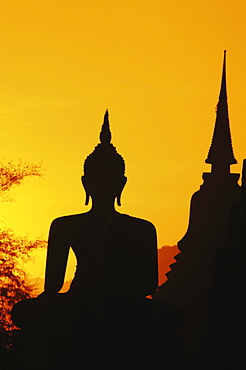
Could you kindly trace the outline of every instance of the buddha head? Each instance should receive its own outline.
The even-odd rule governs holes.
[[[85,204],[88,205],[90,197],[95,201],[104,201],[111,200],[116,198],[118,206],[122,205],[120,200],[122,191],[126,183],[127,179],[125,176],[125,164],[123,159],[120,154],[118,154],[115,147],[111,143],[111,133],[109,127],[108,111],[106,110],[100,136],[100,143],[96,146],[94,150],[86,159],[84,163],[84,175],[81,179],[86,193],[86,199]]]

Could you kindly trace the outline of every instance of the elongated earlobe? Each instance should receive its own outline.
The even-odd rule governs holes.
[[[88,205],[89,203],[90,196],[87,192],[86,195],[85,205]]]
[[[124,175],[123,179],[123,183],[121,185],[120,191],[117,196],[116,198],[117,200],[117,205],[120,206],[121,206],[121,195],[125,185],[127,181],[127,179]]]
[[[121,206],[121,194],[117,196],[117,205],[120,206]]]

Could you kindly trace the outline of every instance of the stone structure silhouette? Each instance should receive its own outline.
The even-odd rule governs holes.
[[[245,250],[246,244],[246,160],[244,160],[242,178],[241,196],[240,203],[232,205],[231,209],[230,228],[230,236],[229,243],[226,247],[217,250],[215,258],[215,266],[212,285],[209,290],[208,301],[208,313],[206,327],[206,360],[208,368],[225,369],[234,369],[241,370],[245,369],[246,359],[245,347],[246,333],[246,320],[245,285],[246,273],[245,262],[246,254]]]
[[[211,173],[203,173],[203,183],[198,191],[194,193],[191,200],[189,224],[187,231],[183,238],[177,243],[181,253],[174,258],[178,261],[171,266],[171,271],[167,274],[168,278],[166,283],[159,287],[158,292],[154,294],[154,298],[166,302],[171,303],[183,311],[185,321],[183,332],[185,336],[187,356],[192,361],[196,361],[205,350],[205,337],[208,308],[208,293],[213,281],[216,254],[219,249],[228,246],[230,235],[230,210],[232,205],[240,201],[240,188],[238,184],[239,174],[230,173],[230,165],[236,163],[232,147],[228,113],[226,82],[226,51],[224,57],[222,78],[213,136],[206,163],[212,164]]]

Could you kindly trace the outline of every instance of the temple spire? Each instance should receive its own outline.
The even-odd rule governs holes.
[[[221,86],[218,105],[217,106],[217,110],[216,119],[213,136],[207,159],[206,158],[205,163],[212,164],[212,173],[222,174],[226,173],[230,173],[230,165],[237,163],[233,153],[230,130],[228,111],[227,97],[226,82],[226,51],[224,51],[224,57],[222,77]]]

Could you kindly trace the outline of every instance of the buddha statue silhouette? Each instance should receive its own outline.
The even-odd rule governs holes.
[[[122,191],[126,183],[124,159],[117,153],[115,148],[111,143],[111,134],[109,129],[108,112],[106,111],[100,137],[101,143],[97,145],[95,149],[86,159],[84,165],[84,174],[81,179],[86,193],[86,206],[92,199],[92,206],[90,211],[86,213],[63,217],[54,220],[51,226],[48,245],[45,284],[45,294],[56,294],[62,288],[65,272],[69,248],[73,248],[77,261],[77,269],[68,294],[69,296],[78,298],[88,302],[109,300],[112,296],[114,300],[118,300],[133,298],[143,298],[156,290],[157,286],[156,232],[154,226],[149,222],[116,212],[114,204],[116,199],[119,206]]]
[[[135,327],[135,332],[147,325],[157,327],[163,332],[176,332],[181,325],[182,317],[178,311],[164,303],[144,298],[156,291],[158,284],[156,231],[154,226],[148,221],[119,213],[115,209],[115,201],[121,206],[121,195],[127,180],[125,176],[125,162],[111,143],[111,135],[109,127],[108,111],[106,111],[100,135],[100,142],[84,162],[84,174],[81,179],[86,193],[86,205],[88,205],[91,197],[92,205],[89,212],[57,218],[52,222],[49,234],[44,292],[37,298],[19,302],[12,311],[12,317],[15,324],[20,327],[25,329],[39,332],[39,338],[42,330],[57,332],[57,326],[62,323],[63,330],[70,331],[72,337],[76,328],[78,337],[80,329],[97,332],[94,338],[99,336],[97,331],[103,326],[105,331],[114,332],[114,339],[122,334],[122,327]],[[75,276],[67,293],[59,293],[63,285],[68,255],[70,246],[75,254],[77,261],[77,266]]]

